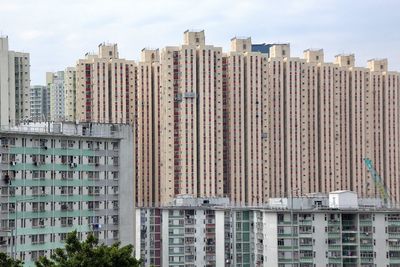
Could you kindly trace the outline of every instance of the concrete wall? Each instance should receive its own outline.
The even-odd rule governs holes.
[[[264,267],[274,266],[278,266],[278,248],[277,237],[277,214],[275,213],[264,213],[263,219],[264,237],[264,242],[263,240],[264,248]]]
[[[120,219],[120,240],[123,245],[130,244],[134,244],[134,198],[135,200],[134,191],[135,186],[134,181],[134,154],[133,156],[134,147],[133,132],[131,126],[121,126],[120,130],[123,136],[120,145],[120,172],[119,187]]]
[[[8,125],[9,115],[9,105],[8,101],[9,97],[8,93],[8,75],[9,77],[8,68],[8,38],[0,38],[0,125]]]
[[[225,232],[224,229],[225,227],[224,222],[225,224],[224,211],[222,210],[215,212],[215,222],[216,230],[215,228],[216,240],[216,266],[219,267],[223,267],[225,263],[225,235],[224,237]]]

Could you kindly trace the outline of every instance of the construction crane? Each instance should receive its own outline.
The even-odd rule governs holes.
[[[372,160],[371,160],[368,158],[364,158],[364,161],[367,168],[371,175],[377,189],[378,189],[379,193],[385,204],[385,205],[388,204],[389,198],[389,194],[387,189],[383,183],[382,179],[381,178],[373,166]]]

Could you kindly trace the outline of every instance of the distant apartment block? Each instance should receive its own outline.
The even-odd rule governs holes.
[[[292,202],[287,198],[276,200],[269,206],[256,208],[231,206],[225,202],[229,200],[208,199],[176,200],[173,205],[160,208],[141,208],[136,210],[136,255],[144,259],[144,266],[191,266],[223,266],[250,267],[254,266],[303,267],[325,266],[329,267],[354,266],[372,267],[377,266],[398,266],[400,261],[399,243],[400,218],[398,210],[386,209],[376,205],[370,200],[359,200],[360,205],[351,206],[347,205],[332,208],[327,196],[311,196],[294,198]],[[354,194],[344,191],[332,193],[338,195]]]
[[[136,79],[136,69],[135,62],[119,58],[118,49],[117,44],[107,44],[103,43],[99,45],[99,54],[86,54],[86,58],[78,60],[76,67],[76,120],[83,122],[116,123],[133,123],[134,119],[135,109]]]
[[[49,256],[56,247],[63,247],[67,233],[77,229],[79,238],[83,239],[91,232],[103,242],[109,244],[120,241],[124,244],[130,244],[134,242],[133,222],[134,216],[133,144],[132,129],[129,125],[42,123],[0,129],[1,154],[0,171],[0,206],[2,215],[0,222],[0,251],[13,255],[25,262],[26,266],[34,266],[34,261],[43,255]]]
[[[50,94],[50,116],[49,120],[51,121],[60,122],[65,120],[65,99],[64,76],[64,71],[59,71],[54,73],[50,72],[46,72],[46,83],[48,87]]]
[[[31,86],[30,93],[30,107],[31,119],[29,119],[33,122],[44,122],[49,120],[50,116],[50,91],[49,91],[47,86],[35,85],[37,86]]]
[[[64,113],[65,121],[74,122],[76,121],[76,71],[74,67],[69,67],[65,69],[64,74]]]
[[[17,52],[9,50],[8,43],[8,37],[0,36],[0,125],[14,125],[24,121],[28,121],[30,118],[30,58],[28,53]]]

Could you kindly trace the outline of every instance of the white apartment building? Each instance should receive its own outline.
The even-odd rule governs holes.
[[[37,85],[35,86],[31,86],[30,95],[30,105],[31,121],[36,122],[41,122],[48,121],[50,117],[50,93],[48,89],[48,86]]]
[[[326,195],[310,195],[306,197],[298,197],[292,200],[285,198],[271,200],[269,206],[255,208],[231,206],[228,199],[207,199],[179,198],[170,206],[159,208],[141,208],[136,210],[135,242],[136,256],[144,259],[144,266],[195,267],[193,266],[218,267],[317,267],[351,267],[356,266],[369,267],[400,266],[400,209],[390,209],[382,207],[380,201],[372,199],[357,199],[356,194],[349,191],[333,192],[329,200]],[[332,206],[332,195],[336,200],[338,205]]]
[[[17,52],[9,50],[8,41],[8,36],[0,36],[0,125],[14,125],[30,119],[30,59],[28,53]]]
[[[50,121],[60,122],[65,120],[65,88],[64,71],[59,71],[54,73],[48,72],[46,74],[46,83],[48,87],[50,94]]]

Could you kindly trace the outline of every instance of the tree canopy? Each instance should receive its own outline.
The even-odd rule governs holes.
[[[0,266],[5,267],[21,267],[23,266],[23,262],[19,260],[15,260],[7,255],[6,253],[0,252]]]
[[[137,259],[133,256],[133,246],[131,245],[120,247],[120,243],[116,243],[110,246],[99,243],[98,239],[91,234],[90,233],[85,241],[79,241],[76,230],[68,234],[66,239],[65,248],[57,248],[49,258],[45,257],[40,257],[36,264],[37,267],[113,267],[139,267],[142,261]]]

